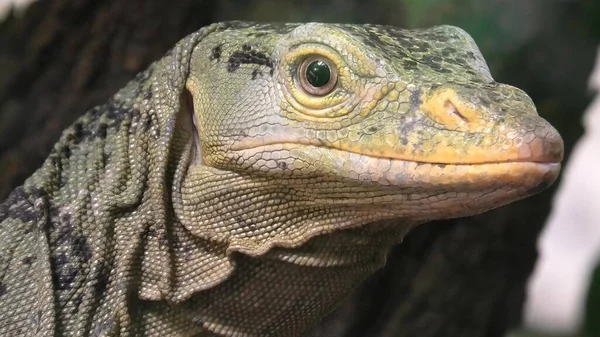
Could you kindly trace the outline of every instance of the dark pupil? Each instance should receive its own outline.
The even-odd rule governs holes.
[[[311,62],[308,66],[306,70],[306,77],[308,82],[313,86],[319,88],[324,86],[328,84],[330,80],[331,76],[331,72],[328,64],[323,61],[319,60],[317,61]]]

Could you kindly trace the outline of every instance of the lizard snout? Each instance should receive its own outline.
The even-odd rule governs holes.
[[[435,123],[430,131],[434,150],[430,153],[435,153],[439,161],[449,163],[459,163],[466,164],[473,163],[513,162],[558,163],[562,161],[564,148],[563,141],[556,129],[537,114],[535,106],[529,97],[517,88],[505,85],[495,85],[492,90],[477,90],[469,88],[448,86],[435,88],[421,96],[420,113]],[[424,161],[435,161],[434,159],[419,158]],[[444,134],[444,138],[439,137]]]
[[[524,161],[544,163],[559,163],[563,160],[564,146],[563,141],[557,130],[544,120],[536,116],[532,116],[531,120],[535,118],[537,123],[535,128],[519,132],[509,131],[506,135],[507,140],[513,142],[516,146],[518,150],[517,155],[519,161]]]

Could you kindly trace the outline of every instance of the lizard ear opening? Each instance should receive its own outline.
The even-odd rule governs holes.
[[[203,162],[201,140],[200,142],[199,134],[197,118],[195,113],[194,108],[193,96],[189,90],[185,89],[182,96],[181,103],[182,109],[182,113],[185,114],[186,118],[191,130],[192,134],[192,163],[196,165],[202,165]]]

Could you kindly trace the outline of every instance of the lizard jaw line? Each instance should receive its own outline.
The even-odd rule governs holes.
[[[362,181],[369,181],[391,186],[414,186],[429,188],[460,185],[465,188],[469,185],[479,188],[484,185],[501,184],[508,184],[519,190],[542,189],[555,181],[561,169],[561,162],[553,162],[525,160],[504,161],[462,164],[458,163],[446,163],[422,162],[363,154],[320,145],[310,145],[295,143],[280,143],[257,146],[243,149],[235,149],[234,153],[248,160],[260,153],[271,153],[271,158],[264,161],[268,172],[286,171],[278,166],[278,161],[286,161],[286,169],[293,170],[294,161],[299,159],[290,154],[286,157],[272,155],[274,153],[289,153],[294,149],[302,152],[304,156],[315,155],[314,162],[327,158],[332,162],[330,174],[349,173],[345,178]],[[275,163],[268,165],[265,161],[275,161]],[[309,148],[313,151],[304,151]]]
[[[320,148],[330,150],[339,151],[375,159],[385,159],[390,160],[415,163],[421,165],[465,166],[470,166],[511,163],[532,163],[548,165],[561,165],[561,161],[556,161],[548,160],[542,157],[538,161],[534,158],[520,158],[492,161],[488,160],[476,161],[450,162],[415,160],[405,158],[389,156],[381,156],[353,151],[349,149],[326,145],[320,142],[279,142],[277,143],[267,143],[259,145],[249,146],[233,146],[231,150],[238,152],[262,152],[261,149],[265,152],[277,150],[288,150],[297,149],[305,147]]]

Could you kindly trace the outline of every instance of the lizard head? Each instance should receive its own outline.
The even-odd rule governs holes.
[[[246,175],[266,176],[311,198],[316,203],[340,206],[378,208],[390,216],[423,220],[471,215],[526,197],[550,185],[558,175],[563,154],[563,142],[557,131],[537,113],[532,100],[520,89],[494,81],[480,52],[471,37],[459,28],[443,26],[422,30],[405,30],[388,26],[324,24],[245,25],[237,22],[238,27],[208,35],[193,51],[187,88],[192,97],[198,137],[198,162],[205,166]]]

